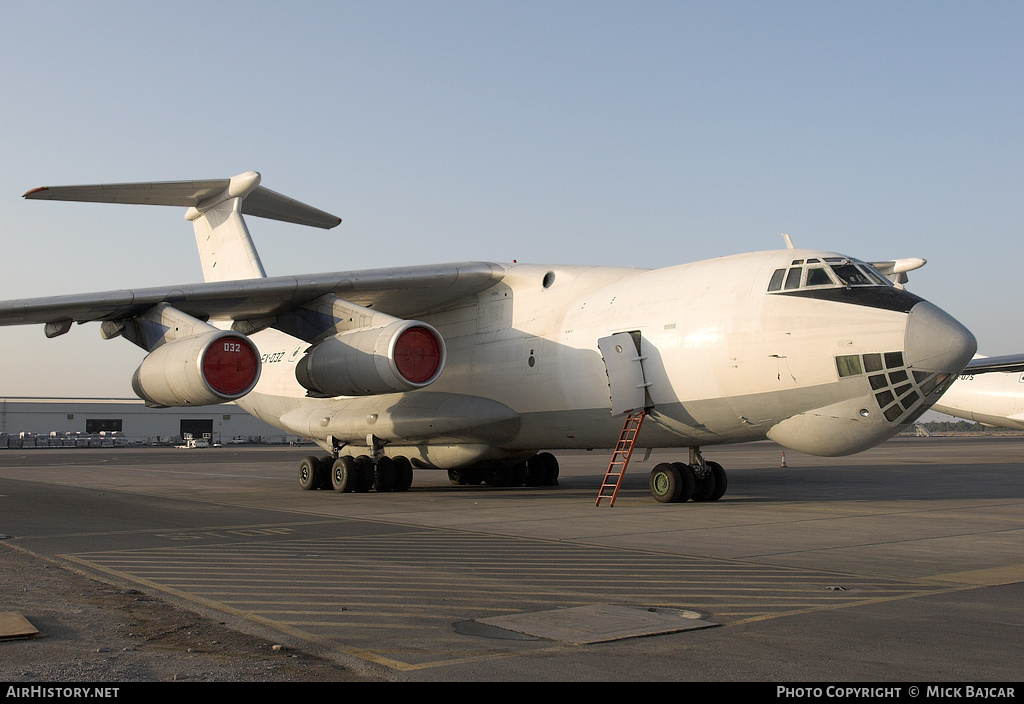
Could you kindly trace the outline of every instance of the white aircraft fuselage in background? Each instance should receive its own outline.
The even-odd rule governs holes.
[[[638,446],[689,449],[688,461],[659,467],[671,484],[688,475],[681,495],[651,490],[662,501],[684,500],[713,474],[719,478],[719,497],[726,483],[720,467],[703,460],[699,447],[767,439],[803,453],[832,456],[860,452],[889,438],[929,409],[977,350],[973,335],[944,312],[895,284],[872,265],[832,252],[790,249],[737,255],[654,270],[599,267],[474,263],[266,279],[241,217],[244,212],[331,228],[331,217],[259,188],[257,173],[222,181],[36,189],[27,197],[190,205],[207,284],[0,303],[0,324],[45,323],[48,336],[64,333],[72,322],[101,321],[104,337],[122,335],[151,352],[135,375],[135,390],[154,405],[194,405],[231,400],[268,423],[314,440],[331,458],[304,460],[299,479],[307,489],[324,483],[312,477],[331,470],[335,489],[352,490],[350,478],[392,466],[445,469],[463,481],[474,468],[546,465],[548,479],[558,470],[547,450],[614,447],[627,413],[647,409]],[[219,365],[202,366],[211,349],[221,354]],[[293,218],[280,213],[306,207]]]
[[[1024,429],[1024,374],[1019,372],[974,374],[966,372],[959,377],[933,406],[933,410],[998,428]]]

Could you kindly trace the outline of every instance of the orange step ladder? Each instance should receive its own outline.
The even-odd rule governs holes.
[[[620,487],[646,413],[645,408],[628,414],[614,451],[608,468],[599,491],[598,497],[595,505],[599,506],[602,499],[610,499],[609,506],[613,506]]]

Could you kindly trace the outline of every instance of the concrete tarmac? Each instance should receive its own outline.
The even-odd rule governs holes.
[[[508,488],[452,486],[444,472],[418,471],[410,492],[351,494],[299,489],[297,463],[316,448],[103,449],[0,450],[0,532],[7,544],[84,574],[191,610],[244,634],[260,636],[336,663],[370,679],[418,681],[1002,682],[1020,681],[1024,644],[1024,437],[897,438],[871,450],[848,458],[811,458],[767,442],[704,450],[728,471],[729,491],[719,503],[658,504],[648,495],[648,473],[658,461],[686,460],[686,452],[636,453],[614,506],[594,504],[611,452],[559,452],[560,486]]]

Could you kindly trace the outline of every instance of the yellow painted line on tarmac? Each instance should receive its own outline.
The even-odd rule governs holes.
[[[934,589],[913,591],[891,596],[867,598],[852,600],[837,604],[812,606],[805,608],[794,609],[758,615],[728,623],[723,625],[731,626],[771,620],[773,619],[824,611],[844,609],[887,602],[933,595],[938,592]]]
[[[829,605],[821,605],[757,615],[724,624],[729,626],[769,620],[777,618],[829,610],[835,610],[921,597],[944,593],[968,590],[983,587],[1017,583],[1024,581],[1024,565],[1013,565],[1004,567],[969,571],[939,575],[922,579],[926,581],[938,581],[947,583],[947,589],[921,589],[894,595],[857,599]]]
[[[935,575],[928,578],[936,581],[975,586],[999,586],[1024,582],[1024,564],[999,567]]]
[[[340,654],[399,670],[418,669],[422,666],[413,666],[364,649],[343,647],[333,641],[274,620],[263,618],[193,594],[175,589],[149,580],[108,568],[96,563],[69,555],[60,555],[62,559],[78,564],[90,569],[106,573],[127,581],[142,584],[154,590],[164,593],[239,617],[250,622],[265,626],[307,641],[318,643]]]

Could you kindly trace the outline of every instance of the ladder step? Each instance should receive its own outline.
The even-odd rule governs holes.
[[[624,477],[641,426],[646,415],[646,410],[641,410],[627,415],[627,416],[598,494],[596,505],[600,505],[601,499],[609,499],[612,507]]]

